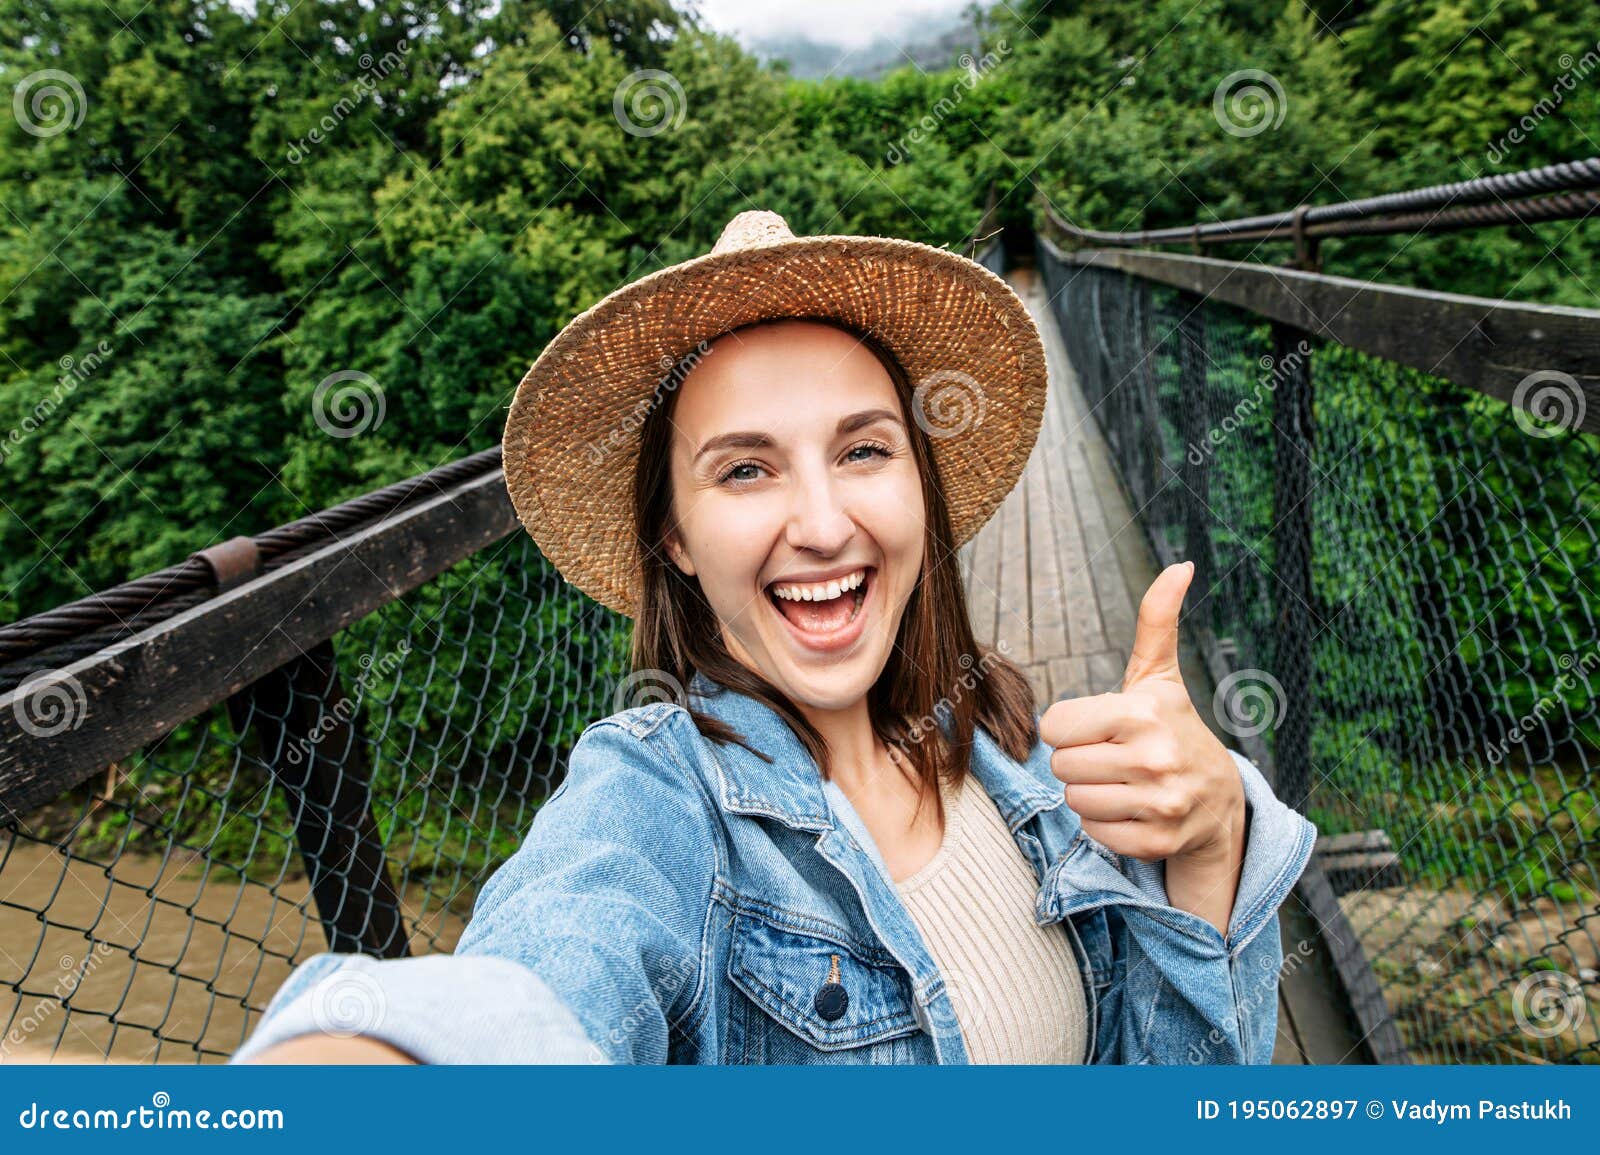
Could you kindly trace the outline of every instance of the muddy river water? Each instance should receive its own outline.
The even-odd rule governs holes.
[[[239,1045],[294,964],[327,947],[303,875],[273,885],[248,882],[180,851],[172,857],[123,853],[112,870],[66,857],[51,845],[0,836],[0,1062],[216,1062]],[[414,952],[454,947],[470,910],[470,900],[442,912],[440,896],[410,887],[403,900]]]

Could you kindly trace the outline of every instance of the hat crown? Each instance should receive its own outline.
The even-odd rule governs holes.
[[[712,250],[712,256],[734,251],[758,248],[794,240],[795,236],[782,216],[774,212],[762,210],[752,210],[739,213],[728,222]]]

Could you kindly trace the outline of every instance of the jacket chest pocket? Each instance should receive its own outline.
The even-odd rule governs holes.
[[[729,979],[744,999],[743,1013],[731,1015],[727,1061],[741,1063],[900,1063],[924,1061],[919,1043],[932,1043],[921,1031],[907,975],[889,956],[868,958],[831,940],[742,914],[735,917],[728,963]]]

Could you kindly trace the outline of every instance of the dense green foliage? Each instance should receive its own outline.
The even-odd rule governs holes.
[[[1370,193],[1592,154],[1600,122],[1588,5],[1580,0],[1391,0],[1355,5],[1171,0],[1140,7],[1095,0],[998,6],[982,20],[988,52],[970,72],[901,70],[879,81],[794,82],[660,1],[472,4],[426,13],[407,6],[268,0],[249,18],[217,0],[0,0],[0,74],[16,99],[0,126],[0,429],[6,484],[0,499],[0,616],[21,616],[173,561],[224,536],[256,530],[495,443],[519,375],[561,325],[619,283],[707,249],[729,216],[752,206],[782,211],[797,231],[882,232],[953,245],[969,230],[992,180],[1013,214],[1026,213],[1029,173],[1073,219],[1104,228],[1172,224]],[[1558,225],[1431,238],[1330,243],[1325,258],[1339,271],[1569,303],[1592,303],[1596,245],[1583,229]],[[1246,136],[1224,132],[1212,101],[1223,79],[1246,68],[1269,72],[1281,90],[1270,127]],[[332,437],[317,423],[318,386],[333,373],[361,374],[384,402],[358,437]],[[639,88],[638,69],[670,72],[665,123]],[[1505,139],[1529,115],[1520,145]]]

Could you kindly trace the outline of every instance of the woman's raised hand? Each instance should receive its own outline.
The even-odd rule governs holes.
[[[1200,915],[1225,932],[1244,846],[1245,800],[1238,765],[1193,707],[1179,668],[1178,627],[1183,598],[1194,574],[1192,562],[1165,568],[1152,584],[1141,602],[1133,647],[1120,691],[1055,702],[1040,717],[1040,737],[1052,747],[1051,770],[1065,785],[1065,801],[1081,818],[1084,832],[1116,853],[1151,862],[1165,860],[1168,896],[1173,905]]]

